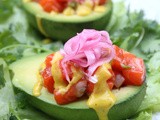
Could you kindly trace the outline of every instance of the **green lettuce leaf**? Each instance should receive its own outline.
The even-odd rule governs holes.
[[[150,75],[147,77],[147,86],[146,95],[143,102],[142,103],[139,109],[139,111],[150,109],[151,109],[156,106],[159,105],[160,105],[160,95],[157,93],[160,93],[160,74],[154,73],[156,74]]]
[[[5,84],[0,90],[0,104],[1,102],[0,107],[0,118],[6,119],[7,120],[9,118],[10,114],[10,108],[14,108],[15,104],[14,94],[12,85],[10,79],[10,75],[8,67],[2,58],[1,60],[0,58],[0,66],[3,65],[3,69],[0,69],[3,71],[3,75],[5,80]]]
[[[152,56],[147,65],[148,65],[148,69],[151,74],[155,74],[155,72],[158,74],[157,72],[160,72],[160,51],[158,52],[157,52]]]
[[[152,112],[150,111],[144,111],[140,112],[137,116],[130,120],[152,120]]]

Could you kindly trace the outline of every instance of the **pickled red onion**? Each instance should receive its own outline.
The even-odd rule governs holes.
[[[93,76],[92,76],[95,70],[104,63],[106,62],[110,62],[114,57],[115,56],[115,52],[113,46],[112,47],[112,42],[110,39],[109,34],[105,31],[98,31],[91,29],[85,29],[80,33],[79,33],[74,37],[73,37],[66,42],[62,51],[61,49],[61,53],[64,57],[62,61],[62,66],[64,70],[65,75],[67,80],[70,81],[68,76],[67,71],[65,68],[65,62],[70,61],[74,62],[77,65],[81,67],[86,68],[88,72],[86,74],[91,82],[95,82],[95,80],[92,80]]]

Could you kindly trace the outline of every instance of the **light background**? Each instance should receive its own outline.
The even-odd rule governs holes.
[[[160,0],[113,0],[114,2],[119,1],[124,1],[126,3],[126,7],[127,5],[131,5],[130,6],[131,11],[136,10],[142,10],[140,9],[144,10],[144,11],[146,18],[154,20],[157,20],[160,24]]]

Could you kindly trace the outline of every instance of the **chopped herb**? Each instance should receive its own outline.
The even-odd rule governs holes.
[[[131,69],[131,66],[125,65],[126,64],[121,64],[122,68],[127,69]]]

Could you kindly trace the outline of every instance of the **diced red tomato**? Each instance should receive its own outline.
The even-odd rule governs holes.
[[[115,80],[115,76],[114,72],[110,69],[109,70],[112,75],[112,77],[110,79],[106,80],[107,85],[106,83],[107,86],[108,84],[109,89],[112,90],[114,86]],[[87,86],[86,92],[89,96],[93,91],[94,87],[94,83],[91,83],[93,82],[88,81]]]
[[[64,100],[64,95],[57,90],[54,90],[54,99],[55,99],[57,103],[62,105],[63,104],[67,104],[68,102],[68,100],[67,102],[65,98]]]
[[[95,84],[89,81],[87,81],[87,87],[86,91],[87,95],[89,95],[93,92],[94,86]]]
[[[145,76],[145,66],[143,60],[141,58],[137,58],[136,56],[131,53],[125,51],[117,46],[114,45],[114,48],[116,53],[116,57],[114,58],[112,62],[112,66],[113,70],[119,71],[122,72],[123,75],[125,79],[125,84],[128,85],[141,85],[143,83]]]
[[[57,0],[58,2],[62,3],[66,3],[70,0]]]
[[[130,64],[130,60],[131,62],[133,58],[136,58],[136,56],[128,52],[127,52],[115,45],[114,44],[115,54],[116,54],[114,59],[112,61],[112,69],[118,71],[122,71],[122,70],[126,68],[124,67],[129,67],[127,68],[131,67],[132,65],[131,63],[131,66],[129,66]],[[137,59],[139,59],[138,57]]]
[[[46,87],[50,93],[53,93],[54,87],[54,81],[53,77],[51,73],[51,69],[52,65],[51,62],[53,58],[54,54],[51,54],[47,56],[45,60],[45,64],[46,66],[44,70],[40,72],[42,73],[41,74],[44,80],[44,87]],[[72,74],[71,67],[72,63],[70,62],[69,61],[66,65],[67,70],[66,68],[68,74],[69,74],[70,79],[72,79],[73,72]],[[64,71],[61,64],[61,61],[59,61],[59,68],[61,69],[63,80],[67,85],[68,83],[68,82],[65,77]]]
[[[54,88],[53,85],[54,87],[54,82],[53,77],[51,73],[51,66],[52,66],[51,62],[53,58],[54,54],[55,53],[48,55],[45,60],[45,64],[46,66],[44,70],[40,72],[42,73],[41,74],[44,80],[44,87],[46,87],[50,93],[53,93]],[[64,82],[67,82],[64,75],[61,65],[61,60],[59,63],[59,66],[62,72]]]
[[[99,5],[103,5],[109,0],[99,0]]]
[[[79,81],[71,86],[67,92],[63,94],[58,91],[60,90],[54,90],[54,97],[57,103],[62,105],[63,104],[67,104],[71,102],[75,101],[85,93],[87,81],[85,80],[79,80]],[[80,84],[82,84],[82,86],[80,85],[80,87],[79,89],[78,84]]]
[[[52,63],[51,65],[52,58],[53,60],[54,53],[53,53],[49,55],[48,55],[45,60],[45,64],[47,67],[51,67]]]
[[[53,93],[54,87],[54,82],[51,72],[51,62],[53,58],[54,54],[51,54],[47,56],[45,62],[46,68],[42,71],[40,73],[42,76],[44,80],[44,87],[46,87],[49,92],[52,93]]]
[[[115,74],[112,69],[109,69],[110,72],[112,76],[111,78],[107,80],[107,83],[111,91],[113,89],[115,81]]]
[[[117,46],[114,46],[115,53],[115,57],[112,61],[112,69],[118,71],[122,71],[122,69],[123,69],[121,65],[124,57],[123,56],[123,50],[118,48]]]
[[[59,2],[61,0],[40,0],[39,2],[40,4],[46,12],[51,12],[52,10],[56,12],[62,12],[67,5],[67,1]]]
[[[44,80],[44,87],[46,87],[49,92],[52,93],[53,93],[54,87],[54,82],[53,78],[51,74],[51,67],[48,67],[44,69],[41,73],[42,76]]]
[[[143,82],[145,78],[145,71],[144,64],[142,59],[133,58],[129,63],[129,65],[132,65],[132,68],[130,69],[124,69],[122,72],[126,80],[126,84],[135,85],[141,85]]]

